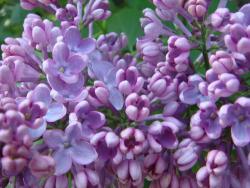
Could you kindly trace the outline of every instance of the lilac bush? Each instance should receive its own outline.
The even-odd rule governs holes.
[[[45,19],[35,14],[28,14],[24,21],[22,38],[7,38],[1,46],[2,56],[0,63],[0,113],[1,187],[11,186],[18,188],[105,188],[113,187],[122,188],[246,188],[250,187],[250,86],[249,82],[250,64],[250,4],[246,4],[236,12],[231,12],[227,7],[227,0],[220,0],[217,9],[212,13],[208,12],[212,0],[150,0],[155,9],[146,8],[140,21],[144,35],[137,39],[134,50],[127,50],[128,39],[125,33],[95,33],[95,24],[100,24],[111,16],[108,0],[68,0],[64,7],[58,0],[20,0],[22,8],[29,10],[40,8],[51,13],[53,20]]]

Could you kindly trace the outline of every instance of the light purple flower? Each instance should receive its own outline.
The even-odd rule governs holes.
[[[156,72],[150,79],[148,86],[148,89],[152,92],[154,96],[164,100],[165,99],[172,98],[176,98],[176,96],[178,80],[172,78],[171,76],[167,75],[163,75],[159,72]]]
[[[125,101],[125,105],[126,107],[125,111],[129,119],[133,120],[134,121],[142,121],[150,114],[150,110],[149,108],[150,102],[147,96],[146,95],[142,95],[140,96],[136,93],[130,93],[132,94],[128,95]]]
[[[201,19],[206,15],[208,7],[210,2],[207,0],[187,0],[187,1],[184,5],[184,7],[190,15],[191,15],[197,18],[197,19]]]
[[[228,73],[225,73],[218,75],[218,79],[214,81],[209,84],[207,89],[208,91],[208,95],[212,98],[219,99],[217,98],[224,97],[228,97],[239,91],[240,83],[238,79],[235,75]]]
[[[226,168],[227,168],[227,164],[228,160],[227,156],[223,151],[217,150],[212,150],[211,152],[210,150],[207,156],[206,162],[206,166],[208,173],[218,176],[225,172]]]
[[[163,122],[156,121],[152,123],[152,124],[149,128],[148,132],[148,136],[147,136],[150,147],[156,152],[161,152],[164,148],[171,149],[176,148],[178,144],[178,141],[176,135],[179,129],[174,123],[169,121]]]
[[[160,155],[162,154],[156,154],[152,153],[147,155],[146,155],[144,159],[144,171],[147,173],[147,177],[146,178],[151,181],[154,180],[155,180],[161,177],[166,169],[167,169],[167,164],[165,160],[164,156]]]
[[[74,26],[70,26],[65,32],[63,36],[63,40],[68,47],[71,52],[74,52],[80,54],[78,55],[89,54],[94,51],[96,47],[96,43],[94,39],[90,38],[81,39],[81,34],[78,28]],[[81,67],[81,65],[78,66]],[[67,51],[66,53],[68,53]]]
[[[133,92],[139,93],[138,92],[142,89],[144,82],[144,81],[143,77],[139,76],[139,74],[138,69],[134,66],[129,66],[128,68],[124,70],[125,69],[119,69],[116,74],[116,81],[118,85],[118,89],[124,94],[127,95]]]
[[[119,145],[120,150],[124,155],[127,159],[132,159],[137,155],[141,154],[147,147],[147,143],[148,144],[145,136],[143,132],[139,129],[137,129],[129,127],[121,131],[120,136],[120,147]]]
[[[93,187],[97,187],[98,185],[98,187],[102,186],[100,184],[100,179],[96,171],[93,170],[88,168],[85,168],[85,169],[79,172],[74,176],[74,180],[76,188],[82,188]]]
[[[154,41],[151,39],[145,38],[141,38],[143,39],[138,39],[136,45],[137,50],[138,50],[142,57],[144,61],[154,65],[158,62],[164,60],[163,47],[163,45],[161,41]]]
[[[121,162],[122,163],[118,165],[116,172],[120,182],[128,187],[134,186],[138,186],[143,182],[143,178],[142,167],[139,161],[133,160],[125,160]]]
[[[75,54],[71,54],[68,47],[65,43],[61,42],[59,42],[54,46],[52,54],[53,55],[53,59],[49,59],[44,62],[43,63],[43,68],[46,73],[48,81],[53,90],[54,90],[66,98],[75,98],[80,95],[83,90],[83,78],[82,71],[85,67],[87,63],[85,58],[82,56]]]
[[[235,145],[238,146],[242,147],[246,145],[250,142],[250,131],[249,127],[250,117],[249,113],[250,109],[250,99],[245,97],[239,97],[234,104],[227,104],[221,107],[219,113],[220,123],[224,126],[230,126],[231,128],[231,136]]]
[[[52,149],[54,150],[53,157],[55,161],[55,175],[61,175],[69,171],[71,167],[73,162],[80,165],[86,165],[91,163],[97,158],[97,154],[93,146],[92,146],[87,142],[83,140],[82,141],[81,130],[80,125],[76,123],[77,124],[72,124],[68,126],[65,130],[65,134],[62,130],[53,129],[55,130],[49,130],[44,133],[44,140],[47,145]]]
[[[183,103],[192,105],[193,104],[197,104],[203,101],[209,100],[207,96],[205,96],[200,87],[204,81],[201,76],[197,75],[199,74],[195,74],[188,77],[188,82],[186,83],[184,82],[179,85],[181,91],[179,97],[180,99]]]
[[[198,152],[197,154],[199,147],[190,139],[188,138],[183,140],[179,143],[178,147],[173,156],[175,160],[175,163],[180,171],[185,171],[193,167],[196,163],[198,159]]]
[[[68,3],[65,7],[66,8],[58,8],[56,11],[56,18],[61,21],[65,21],[72,22],[74,21],[77,15],[77,8],[72,4]]]
[[[24,22],[24,28],[23,37],[29,41],[30,45],[40,50],[51,51],[53,47],[53,46],[56,42],[57,37],[61,35],[61,31],[58,27],[54,27],[53,23],[48,20],[42,20],[38,15],[34,14],[28,14]]]
[[[52,176],[47,179],[45,184],[44,187],[45,188],[68,188],[68,179],[66,175],[62,175],[60,176]]]
[[[84,124],[84,126],[87,126],[93,129],[97,129],[103,127],[106,121],[105,117],[106,116],[102,113],[94,110],[87,101],[82,101],[76,105],[74,110],[75,114],[77,117],[78,121]]]
[[[205,101],[207,102],[202,102],[199,106],[200,110],[196,112],[197,113],[192,116],[196,116],[190,120],[192,121],[190,122],[191,126],[198,126],[202,127],[205,131],[207,135],[210,139],[215,139],[219,138],[222,132],[222,126],[219,121],[218,113],[217,108],[215,104],[209,101]]]

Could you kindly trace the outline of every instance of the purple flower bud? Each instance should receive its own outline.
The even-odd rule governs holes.
[[[194,17],[198,18],[196,19],[201,19],[206,15],[209,3],[209,1],[207,0],[187,0],[184,6],[184,7],[188,12],[188,13]]]
[[[226,8],[218,8],[211,16],[211,23],[214,28],[219,31],[224,32],[222,31],[227,31],[229,26],[231,14],[229,10]]]
[[[144,30],[145,35],[148,37],[153,38],[151,39],[156,38],[165,33],[164,32],[163,26],[160,20],[155,14],[155,12],[151,9],[147,8],[143,10],[144,17],[140,19],[141,25]]]
[[[166,9],[167,10],[172,9],[179,5],[180,5],[180,4],[179,0],[177,2],[174,0],[153,0],[153,3],[158,7],[162,9]]]
[[[197,182],[198,186],[202,187],[206,187],[217,188],[222,187],[222,176],[218,176],[211,174],[210,175],[206,167],[201,167],[198,171],[196,175]]]
[[[198,188],[198,186],[194,178],[189,176],[184,176],[180,177],[179,181],[179,185],[180,187],[191,188]]]
[[[142,169],[141,164],[138,162],[140,161],[132,160],[125,160],[120,164],[119,164],[117,168],[117,172],[116,172],[120,182],[123,184],[127,184],[127,187],[136,186],[140,185],[141,184],[143,180]]]
[[[28,159],[30,154],[29,147],[26,146],[22,144],[19,145],[15,144],[7,144],[3,147],[2,152],[2,154],[3,156],[1,160],[1,162],[3,170],[5,170],[7,174],[11,176],[16,175],[24,170],[28,163]]]
[[[93,87],[88,88],[89,94],[87,98],[87,99],[90,103],[92,105],[96,107],[103,106],[108,104],[109,92],[104,83],[100,81],[95,81]]]
[[[45,176],[52,175],[54,172],[55,162],[53,158],[49,156],[41,155],[38,154],[34,156],[29,163],[29,169],[30,169],[32,174],[37,177],[39,178],[43,176]]]
[[[136,93],[132,93],[126,98],[125,102],[126,110],[125,110],[127,115],[129,118],[130,119],[136,121],[141,121],[143,120],[149,115],[150,111],[149,107],[150,103],[148,98],[146,95],[142,95],[140,96]]]
[[[238,81],[237,77],[232,74],[226,73],[224,73],[218,76],[218,80],[214,81],[208,85],[208,92],[209,96],[217,98],[223,97],[227,97],[230,96],[239,90],[240,84],[239,79]]]
[[[138,93],[142,88],[143,87],[144,81],[143,77],[140,77],[137,68],[133,66],[129,66],[126,70],[120,69],[117,71],[116,76],[116,80],[118,87],[119,90],[124,94],[129,95],[130,93],[134,92]]]
[[[169,122],[171,121],[162,122],[156,121],[149,127],[148,134],[148,139],[150,147],[156,152],[161,152],[163,148],[172,149],[177,147],[178,143],[178,141],[175,134],[177,133],[179,129],[174,122]]]
[[[232,71],[237,68],[236,65],[236,63],[232,55],[227,52],[221,51],[217,51],[215,54],[210,56],[210,60],[209,61],[215,73],[220,74],[224,73],[228,73]]]
[[[151,185],[150,183],[150,188],[167,188],[165,187],[175,188],[179,187],[179,181],[175,173],[173,171],[171,172],[165,172],[159,179],[152,181]]]
[[[54,27],[53,23],[48,20],[44,20],[44,22],[38,15],[32,14],[28,14],[24,22],[24,28],[23,37],[29,41],[30,45],[37,48],[37,49],[44,50],[44,49],[47,50],[51,51],[54,44],[55,44],[57,36],[61,35],[61,31],[56,27]]]
[[[191,121],[191,126],[198,126],[202,127],[205,131],[207,135],[210,139],[216,139],[220,137],[222,130],[222,126],[219,121],[219,118],[217,113],[217,109],[216,105],[209,101],[205,101],[207,102],[202,102],[199,107],[200,107],[200,109],[194,116]]]
[[[207,156],[206,164],[207,172],[210,174],[216,175],[216,176],[220,175],[226,171],[228,159],[226,155],[223,151],[216,150],[212,150],[211,152],[210,150]]]
[[[98,39],[97,40],[97,48],[101,50],[102,52],[115,54],[116,53],[122,49],[122,48],[126,47],[127,43],[127,36],[123,33],[122,33],[119,35],[113,32],[103,35],[100,35]]]
[[[153,180],[155,180],[161,177],[166,169],[167,167],[167,165],[165,159],[159,154],[148,154],[144,159],[144,170],[147,174],[147,178],[152,181]]]
[[[219,116],[221,124],[226,127],[227,126],[231,126],[231,136],[235,145],[242,147],[248,144],[250,141],[249,127],[248,126],[250,119],[250,117],[248,113],[250,106],[250,99],[245,97],[241,97],[236,100],[235,104],[227,104],[221,107],[219,112]]]
[[[151,41],[153,40],[145,38],[143,39],[138,39],[136,45],[137,49],[141,55],[144,61],[145,61],[154,65],[158,62],[164,60],[164,57],[162,49],[163,45],[161,42]]]
[[[104,163],[105,163],[109,160],[114,158],[116,154],[117,150],[117,148],[120,142],[120,138],[113,132],[109,131],[101,131],[92,136],[91,140],[90,138],[90,143],[96,148],[98,155],[98,160],[100,164],[98,165],[104,166],[103,162]]]
[[[68,179],[66,175],[61,175],[63,176],[52,176],[48,178],[45,184],[44,188],[67,188],[68,186]]]
[[[68,4],[64,7],[66,8],[60,8],[56,10],[56,16],[58,20],[63,21],[73,22],[77,15],[77,11],[76,7],[72,4]]]
[[[74,178],[75,183],[76,187],[77,188],[82,188],[93,187],[100,186],[100,181],[97,173],[94,171],[90,169],[84,169],[84,171],[82,171],[78,172]]]
[[[173,156],[174,156],[175,162],[178,167],[179,170],[181,171],[185,171],[193,167],[198,159],[198,153],[197,155],[198,146],[190,139],[185,139],[180,142],[180,143],[177,150],[175,152]]]
[[[109,4],[108,0],[99,0],[95,1],[90,1],[88,5],[86,6],[85,10],[85,14],[84,16],[85,20],[84,20],[86,24],[88,24],[96,20],[104,20],[108,18],[111,14],[111,12],[107,9],[109,8]]]
[[[22,8],[27,10],[31,10],[36,7],[38,6],[36,0],[20,0],[20,3]]]
[[[172,77],[168,75],[163,76],[160,72],[156,72],[151,78],[148,86],[150,91],[154,94],[154,96],[158,97],[162,99],[174,97],[176,97],[177,89],[177,85],[178,81],[176,79],[172,79]]]
[[[127,159],[133,159],[136,155],[140,154],[144,151],[147,146],[147,141],[144,134],[141,130],[129,127],[121,131],[120,136],[121,137],[120,142],[120,148],[121,152],[125,155]]]

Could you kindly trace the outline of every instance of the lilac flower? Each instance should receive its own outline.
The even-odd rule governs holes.
[[[240,83],[236,76],[235,76],[232,74],[226,73],[222,73],[224,74],[218,75],[218,80],[216,80],[209,84],[207,90],[208,88],[208,93],[211,98],[217,98],[215,99],[222,97],[228,97],[235,93],[239,90]]]
[[[60,176],[52,176],[48,178],[45,184],[44,188],[67,188],[68,186],[68,179],[66,175],[62,175]]]
[[[201,19],[206,15],[209,3],[209,1],[207,0],[189,0],[184,4],[184,8],[188,11],[188,13],[191,15],[197,18],[197,19]]]
[[[147,8],[143,10],[144,17],[140,19],[141,25],[144,30],[146,37],[152,38],[156,38],[160,36],[161,35],[170,35],[171,33],[171,31],[170,31],[164,27],[160,20],[155,14],[155,12],[151,9]]]
[[[220,137],[222,130],[222,125],[220,124],[216,105],[209,101],[207,101],[200,104],[200,110],[194,114],[195,118],[192,119],[190,123],[192,127],[193,126],[198,126],[202,127],[205,131],[207,135],[210,139],[216,139]]]
[[[219,116],[221,124],[224,126],[230,126],[231,128],[231,136],[235,145],[242,147],[246,145],[250,142],[250,134],[248,126],[250,119],[249,111],[250,103],[250,99],[249,99],[245,97],[239,97],[234,104],[227,104],[221,107],[219,112]]]
[[[225,172],[226,168],[227,168],[227,164],[228,160],[226,155],[223,151],[217,150],[213,150],[208,153],[206,163],[206,167],[208,171],[208,173],[216,175],[220,175]]]
[[[93,86],[89,88],[88,89],[89,94],[87,98],[87,99],[90,103],[92,105],[96,107],[98,107],[106,105],[109,103],[109,91],[106,87],[104,83],[100,81],[95,81]]]
[[[43,63],[43,68],[47,75],[47,78],[49,83],[53,90],[54,90],[66,98],[74,98],[80,95],[83,90],[83,77],[81,73],[81,71],[85,68],[86,64],[86,59],[82,56],[75,54],[70,54],[69,48],[68,48],[66,44],[62,42],[59,42],[54,46],[52,54],[53,55],[53,59],[49,59],[44,62]]]
[[[126,98],[125,102],[126,110],[125,110],[127,115],[129,119],[136,121],[141,121],[145,119],[149,114],[150,113],[149,104],[149,100],[147,96],[146,95],[142,95],[140,96],[136,93],[132,93]]]
[[[72,4],[68,4],[64,7],[66,8],[58,8],[56,11],[56,18],[61,21],[65,21],[72,22],[74,21],[77,15],[77,11],[76,7]]]
[[[90,1],[86,7],[85,11],[84,20],[85,24],[88,24],[96,20],[104,20],[108,18],[111,14],[112,13],[108,10],[109,6],[109,2],[106,0],[99,0],[95,1]]]
[[[54,122],[58,120],[63,118],[66,114],[66,109],[64,105],[62,103],[56,102],[53,101],[51,96],[50,95],[50,90],[47,85],[43,84],[40,84],[36,86],[33,91],[31,91],[27,94],[27,98],[34,102],[41,102],[46,106],[47,110],[47,112],[45,116],[45,120],[48,122]]]
[[[179,129],[178,128],[173,122],[163,122],[155,121],[149,128],[147,137],[149,142],[150,147],[156,152],[160,152],[165,148],[172,149],[177,147],[178,141],[175,134],[177,133]]]
[[[129,127],[121,131],[120,136],[120,145],[119,147],[121,152],[125,155],[126,159],[132,159],[137,155],[141,154],[146,148],[148,143],[144,134],[141,130]]]
[[[147,179],[151,180],[155,180],[161,177],[166,169],[167,169],[167,165],[164,157],[159,154],[155,154],[151,153],[153,154],[148,154],[144,159],[144,171],[148,174]]]
[[[201,84],[205,81],[199,75],[195,74],[188,77],[188,81],[189,82],[185,83],[184,82],[178,86],[182,89],[181,90],[179,97],[182,102],[186,104],[197,104],[203,101],[209,100],[208,99],[208,97],[206,97],[200,88],[201,88]]]
[[[224,32],[222,31],[227,31],[230,23],[230,19],[231,15],[230,11],[226,8],[218,8],[211,16],[211,23],[214,28],[219,31]]]
[[[150,88],[148,88],[154,95],[154,96],[158,97],[162,99],[172,98],[174,97],[175,99],[177,90],[177,85],[178,81],[176,79],[172,79],[172,77],[168,75],[162,75],[161,73],[157,72],[151,77],[148,87]]]
[[[174,187],[179,187],[179,181],[176,175],[173,171],[169,172],[165,172],[159,179],[152,181],[151,185],[150,183],[150,188],[157,188]]]
[[[140,161],[132,160],[124,160],[117,168],[117,175],[121,184],[125,184],[128,187],[134,186],[138,186],[142,183],[143,179],[142,168],[139,162]]]
[[[129,66],[126,70],[120,69],[117,71],[116,76],[116,81],[118,85],[118,88],[122,93],[127,95],[133,92],[139,93],[138,92],[142,89],[144,82],[144,81],[143,77],[139,76],[139,72],[137,68],[133,66]]]
[[[191,139],[184,139],[179,143],[178,148],[175,152],[173,156],[174,156],[175,162],[178,167],[179,170],[181,171],[185,171],[193,167],[193,165],[197,162],[198,158],[197,152],[199,148],[198,147]]]
[[[101,131],[97,133],[91,138],[90,143],[95,146],[96,150],[97,150],[99,162],[102,167],[105,164],[102,164],[115,157],[117,150],[117,148],[120,142],[120,139],[114,132],[110,131]]]
[[[114,54],[121,50],[122,48],[126,47],[127,43],[127,36],[123,33],[122,33],[119,35],[113,32],[112,32],[105,35],[100,35],[98,39],[97,40],[97,48],[101,51],[105,53]]]
[[[47,176],[53,174],[54,172],[55,162],[53,158],[49,156],[41,155],[38,154],[34,156],[29,163],[29,167],[31,171],[32,174],[37,177]]]
[[[161,42],[152,41],[151,39],[145,38],[141,38],[143,39],[138,39],[136,45],[137,49],[140,53],[144,61],[148,62],[154,65],[155,64],[160,61],[165,59],[164,58],[163,52],[162,50],[163,46]]]
[[[229,34],[225,36],[224,40],[225,42],[226,47],[230,50],[234,52],[237,52],[245,54],[249,52],[250,41],[249,37],[250,35],[249,30],[249,26],[247,27],[242,25],[238,23],[231,25],[230,27]]]
[[[174,36],[170,36],[168,40],[168,52],[166,56],[166,61],[167,65],[170,70],[171,71],[182,72],[187,70],[189,65],[189,61],[188,59],[191,47],[191,45],[187,39],[183,37]]]
[[[86,165],[91,163],[97,158],[97,154],[94,148],[87,142],[83,140],[82,139],[81,133],[81,129],[79,124],[71,124],[65,129],[65,133],[61,130],[49,130],[44,133],[44,140],[47,145],[52,149],[54,150],[53,157],[55,161],[55,175],[61,175],[67,172],[71,167],[73,162],[80,165]]]
[[[38,15],[32,14],[28,14],[24,22],[24,28],[23,37],[29,41],[31,45],[37,48],[38,49],[47,51],[47,50],[51,51],[53,46],[56,42],[56,38],[61,35],[61,32],[59,28],[58,27],[54,27],[53,23],[48,20],[44,20],[44,22]]]
[[[96,58],[98,59],[93,59],[98,61],[93,61],[89,63],[89,68],[93,73],[97,79],[104,82],[109,92],[108,99],[109,101],[116,110],[121,110],[124,104],[124,100],[122,95],[120,91],[117,88],[116,80],[115,75],[116,77],[117,68],[109,62],[105,61],[100,58]]]
[[[94,187],[99,186],[97,187],[101,186],[100,184],[100,180],[96,171],[89,169],[84,169],[84,170],[79,172],[75,175],[74,180],[76,188]]]
[[[65,32],[63,38],[63,40],[68,47],[71,52],[74,52],[80,54],[78,55],[89,54],[95,50],[96,44],[95,45],[95,40],[91,38],[87,38],[83,39],[81,38],[81,34],[78,28],[74,26],[70,26]],[[57,50],[60,51],[61,49]],[[78,66],[81,67],[81,65]],[[67,53],[69,52],[64,52]]]

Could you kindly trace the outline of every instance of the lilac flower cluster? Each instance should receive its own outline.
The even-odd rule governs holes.
[[[106,188],[110,187],[129,188],[139,188],[147,185],[151,188],[248,188],[250,184],[250,86],[246,77],[250,70],[250,4],[245,5],[237,12],[233,13],[226,8],[227,0],[221,0],[214,13],[208,14],[211,0],[152,0],[155,10],[147,8],[143,12],[143,16],[140,21],[145,34],[136,40],[136,52],[126,54],[122,49],[126,48],[128,42],[126,34],[109,33],[94,37],[93,24],[97,21],[107,20],[110,15],[108,0],[68,0],[66,5],[62,6],[58,0],[20,0],[21,6],[25,9],[42,8],[54,15],[60,25],[34,14],[28,14],[24,21],[22,38],[6,38],[5,43],[1,45],[2,57],[0,64],[0,114],[1,188],[10,185],[19,188],[66,188],[70,187],[81,188]],[[83,27],[88,29],[88,36],[83,36],[81,31]]]

